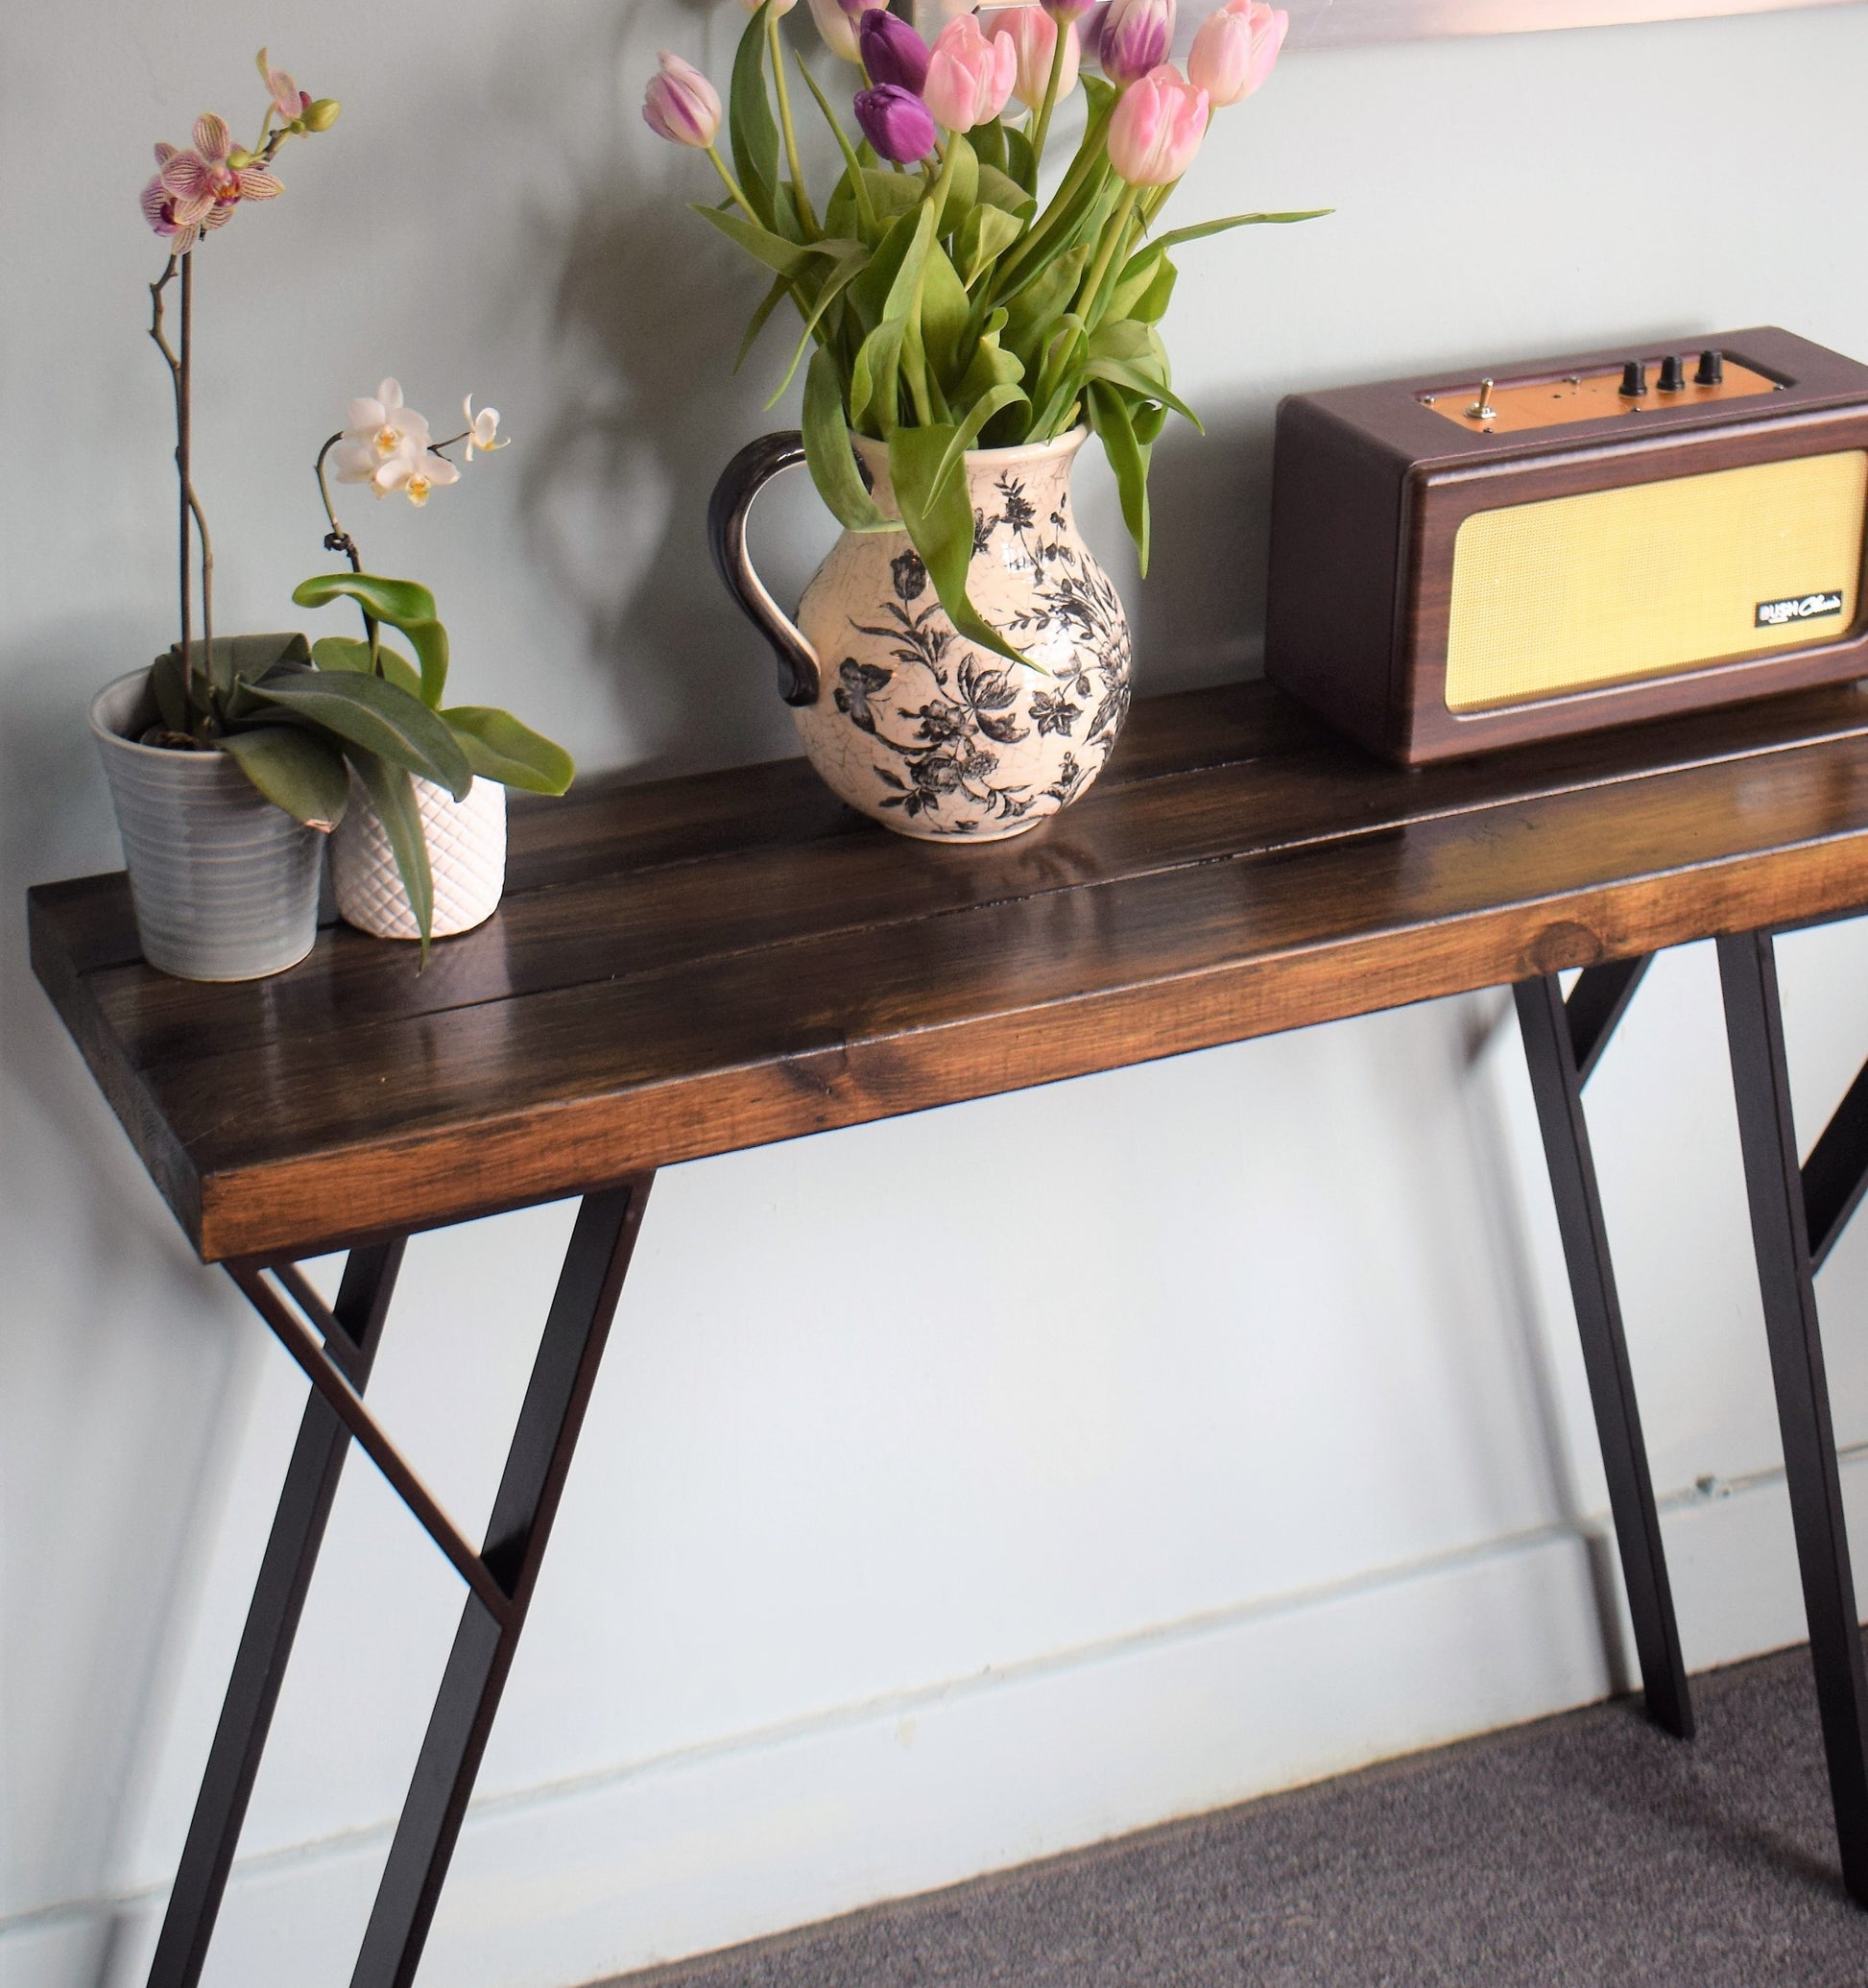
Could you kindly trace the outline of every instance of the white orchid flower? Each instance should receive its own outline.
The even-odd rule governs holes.
[[[374,396],[358,397],[349,402],[342,441],[332,453],[333,467],[339,482],[371,482],[377,468],[408,448],[426,450],[430,441],[430,427],[424,417],[404,405],[401,387],[393,377],[383,379]]]
[[[477,416],[472,409],[470,394],[464,399],[463,408],[467,426],[466,440],[466,458],[470,463],[476,450],[491,452],[506,445],[510,438],[497,438],[498,410],[491,407],[483,408]]]
[[[431,449],[424,439],[420,443],[407,443],[395,453],[377,465],[370,481],[379,496],[400,491],[417,507],[423,506],[434,489],[458,482],[461,471],[455,464]]]

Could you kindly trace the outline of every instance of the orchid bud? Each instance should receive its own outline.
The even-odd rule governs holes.
[[[927,77],[930,52],[926,43],[910,24],[884,9],[866,10],[857,24],[859,58],[873,86],[896,85],[919,96]]]
[[[995,24],[1011,35],[1017,55],[1017,68],[1013,94],[1030,109],[1041,108],[1046,92],[1060,28],[1043,8],[1025,4],[995,17]],[[1073,24],[1061,29],[1066,37],[1064,58],[1057,81],[1056,101],[1062,102],[1077,84],[1080,65],[1079,36]]]
[[[236,148],[228,154],[227,163],[229,168],[236,171],[254,164],[254,156],[243,148]]]
[[[1181,179],[1198,151],[1209,122],[1208,92],[1185,81],[1171,64],[1162,64],[1125,89],[1113,113],[1108,137],[1109,157],[1116,173],[1132,186],[1168,185]]]
[[[326,97],[314,100],[303,110],[301,121],[308,132],[326,132],[336,123],[341,112],[340,101]]]
[[[860,63],[856,26],[863,13],[885,6],[887,0],[809,0],[811,12],[822,37],[832,53],[853,64]]]
[[[1175,24],[1175,0],[1111,0],[1103,21],[1099,46],[1099,60],[1105,76],[1119,86],[1132,84],[1166,60]]]
[[[1195,36],[1188,60],[1188,79],[1206,90],[1214,108],[1235,104],[1261,86],[1275,64],[1288,28],[1288,14],[1258,0],[1230,0],[1203,22]]]
[[[852,104],[861,131],[879,157],[899,164],[913,164],[934,152],[937,133],[933,118],[920,97],[906,87],[888,83],[857,93]]]
[[[658,134],[672,142],[700,149],[711,148],[718,131],[722,113],[721,100],[706,78],[693,66],[668,51],[660,51],[659,71],[650,81],[644,94],[643,118]]]
[[[999,32],[989,41],[971,13],[955,17],[942,30],[932,49],[922,98],[937,124],[949,131],[964,132],[997,116],[1011,95],[1018,61],[1011,35]]]

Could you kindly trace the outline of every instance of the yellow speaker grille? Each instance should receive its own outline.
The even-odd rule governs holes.
[[[1472,710],[1676,671],[1731,657],[1810,646],[1841,635],[1855,624],[1868,486],[1868,452],[1857,450],[1764,464],[1473,514],[1459,526],[1454,548],[1445,701],[1449,711]],[[1842,595],[1837,611],[1760,627],[1765,603],[1801,601],[1819,593]]]

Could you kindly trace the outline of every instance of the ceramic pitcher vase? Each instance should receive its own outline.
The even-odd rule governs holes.
[[[957,635],[904,529],[843,534],[804,590],[795,620],[780,610],[753,569],[745,550],[745,517],[757,491],[777,471],[804,460],[797,432],[769,435],[739,453],[720,479],[709,512],[709,538],[722,579],[778,653],[780,688],[815,771],[850,805],[908,837],[978,843],[1018,835],[1037,826],[1087,792],[1109,756],[1130,704],[1131,634],[1115,589],[1078,534],[1070,494],[1071,467],[1088,432],[1081,428],[1052,443],[969,453],[964,462],[975,521],[968,593],[981,616],[1042,668],[1021,667]],[[882,515],[898,517],[883,445],[858,437],[854,445]]]

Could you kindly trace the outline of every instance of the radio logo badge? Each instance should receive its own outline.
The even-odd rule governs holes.
[[[1759,628],[1778,627],[1795,622],[1838,615],[1843,611],[1844,598],[1841,590],[1827,590],[1757,603],[1755,624]]]

